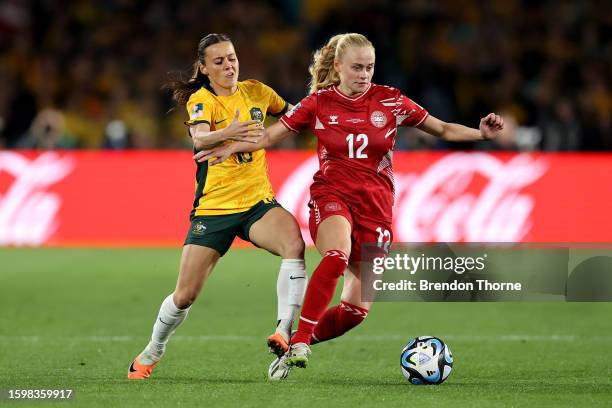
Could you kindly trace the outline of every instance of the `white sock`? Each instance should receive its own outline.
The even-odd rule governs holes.
[[[278,277],[277,284],[278,311],[277,318],[278,321],[277,332],[281,332],[286,334],[290,334],[294,319],[295,319],[302,304],[306,289],[308,280],[307,274],[305,270],[305,264],[304,260],[298,259],[283,259],[281,265]]]
[[[156,320],[154,324],[151,340],[145,349],[145,354],[150,354],[152,358],[156,358],[159,360],[164,352],[169,338],[186,317],[190,308],[182,309],[177,308],[173,301],[173,294],[170,294],[162,303]]]

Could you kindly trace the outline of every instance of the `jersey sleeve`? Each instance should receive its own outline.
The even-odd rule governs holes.
[[[192,94],[187,103],[186,108],[190,119],[184,123],[188,126],[196,125],[202,123],[206,123],[210,125],[211,121],[212,113],[212,106],[209,104],[207,104],[206,98],[201,97],[197,91],[196,93]]]
[[[405,95],[400,94],[397,100],[394,112],[396,119],[397,126],[415,127],[421,124],[429,114],[425,109]]]
[[[290,131],[299,132],[314,122],[317,100],[316,94],[311,94],[302,100],[283,116],[280,120],[286,128],[287,127]]]
[[[277,117],[282,115],[286,113],[288,109],[289,103],[281,97],[270,87],[264,84],[264,88],[268,97],[268,106],[267,113],[273,116]]]

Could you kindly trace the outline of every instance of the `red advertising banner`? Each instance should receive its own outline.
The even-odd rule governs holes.
[[[396,203],[394,217],[395,241],[409,242],[612,242],[612,182],[608,179],[612,171],[612,154],[531,154],[468,152],[423,153],[395,152]],[[188,216],[193,201],[195,166],[188,151],[139,151],[127,152],[81,151],[42,152],[28,151],[0,151],[0,245],[95,246],[177,246],[182,243],[188,227]],[[279,202],[295,215],[302,227],[304,239],[311,243],[307,227],[309,186],[319,164],[313,152],[273,151],[268,153],[269,173]]]

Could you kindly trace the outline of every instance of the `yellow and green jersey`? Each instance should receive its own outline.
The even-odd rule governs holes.
[[[195,184],[196,188],[192,216],[205,215],[219,215],[239,213],[248,210],[261,200],[270,200],[275,196],[268,178],[265,151],[262,149],[251,153],[239,153],[233,155],[225,161],[215,166],[208,166],[207,162],[198,164]],[[256,80],[238,81],[237,91],[229,96],[218,96],[209,88],[204,87],[192,94],[187,103],[189,118],[186,124],[190,126],[202,123],[209,123],[211,131],[222,129],[228,126],[234,118],[236,110],[240,110],[239,121],[259,120],[263,123],[267,114],[280,115],[287,111],[288,103],[271,88]]]

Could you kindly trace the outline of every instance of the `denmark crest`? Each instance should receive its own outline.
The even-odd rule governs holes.
[[[370,118],[372,125],[373,125],[378,128],[382,128],[386,125],[387,121],[386,115],[383,112],[379,111],[373,111]]]

